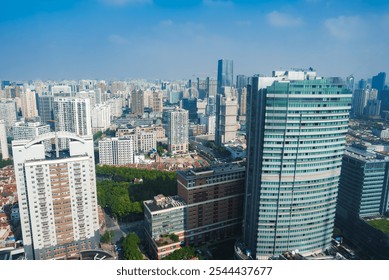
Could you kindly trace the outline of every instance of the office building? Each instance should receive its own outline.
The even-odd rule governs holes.
[[[4,120],[0,120],[0,150],[2,157],[3,160],[9,159],[8,145],[7,140],[7,135],[6,124]]]
[[[33,140],[25,140],[13,141],[12,146],[17,187],[23,243],[27,259],[41,260],[46,259],[75,259],[79,257],[80,251],[97,248],[100,240],[99,235],[99,230],[93,140],[91,136],[79,136],[72,133],[60,131],[41,135]],[[52,153],[46,153],[43,142],[46,140],[67,138],[69,145],[69,150],[59,151],[58,144]]]
[[[374,76],[372,78],[372,86],[371,84],[372,89],[375,89],[379,91],[383,90],[385,87],[386,78],[386,74],[385,72],[381,72]]]
[[[182,98],[180,102],[180,108],[187,110],[189,114],[189,121],[194,122],[196,122],[198,117],[197,112],[197,99],[195,98]]]
[[[153,257],[159,259],[180,248],[180,245],[195,246],[224,239],[237,237],[241,231],[243,211],[245,167],[237,163],[181,171],[177,172],[177,189],[178,195],[173,197],[157,196],[152,200],[144,201],[145,225],[149,249]],[[178,237],[175,241],[168,237],[172,234]]]
[[[133,115],[142,116],[144,112],[144,94],[142,90],[133,90],[131,93],[131,112]]]
[[[235,140],[238,127],[237,125],[238,101],[234,93],[235,89],[228,87],[224,87],[224,94],[218,94],[216,98],[216,120],[215,143],[218,145],[224,144],[230,141]]]
[[[186,213],[185,209],[186,205],[182,198],[178,196],[166,197],[164,195],[160,194],[161,195],[155,196],[153,200],[147,200],[143,202],[144,206],[145,228],[146,236],[148,245],[148,249],[152,257],[156,259],[161,259],[178,249],[180,249],[184,239],[185,224],[186,218]],[[179,238],[177,240],[173,240],[169,235],[173,234]]]
[[[37,104],[38,114],[40,118],[42,123],[49,123],[52,129],[53,131],[54,129],[54,123],[50,121],[54,120],[54,97],[49,95],[43,95],[37,97]]]
[[[207,167],[177,172],[177,192],[187,205],[186,208],[185,245],[197,245],[212,241],[220,240],[229,237],[233,237],[240,233],[242,223],[244,194],[245,167],[238,164],[227,164],[223,165]]]
[[[123,165],[130,164],[134,163],[134,138],[104,138],[98,142],[99,148],[99,163],[106,165]]]
[[[247,160],[245,213],[243,231],[243,243],[246,247],[244,251],[248,252],[253,259],[266,259],[290,250],[298,250],[303,256],[321,252],[330,246],[334,223],[335,211],[342,156],[345,144],[345,136],[348,130],[348,119],[351,102],[351,93],[340,78],[332,78],[328,79],[317,77],[315,71],[310,70],[274,72],[273,76],[279,78],[266,88],[259,88],[261,77],[253,77],[248,87],[247,130]]]
[[[341,174],[340,178],[338,200],[336,212],[336,227],[341,230],[343,236],[353,243],[357,250],[364,252],[365,258],[380,259],[388,259],[389,255],[389,233],[382,231],[382,225],[389,223],[386,219],[382,217],[388,209],[389,181],[388,183],[389,158],[387,155],[369,151],[365,147],[357,146],[347,148],[343,158]]]
[[[247,100],[247,88],[245,87],[244,86],[241,90],[239,98],[239,120],[245,121],[246,119],[247,103],[246,98]]]
[[[223,94],[224,90],[224,87],[231,87],[234,85],[233,82],[233,60],[225,59],[219,59],[218,62],[217,83],[217,94]]]
[[[339,184],[339,188],[337,214],[347,220],[350,216],[367,217],[371,217],[383,215],[388,210],[388,179],[389,157],[382,154],[368,151],[359,147],[348,147],[343,157],[341,174]]]

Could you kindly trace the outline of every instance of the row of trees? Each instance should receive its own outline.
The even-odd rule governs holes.
[[[144,200],[152,199],[156,195],[161,193],[167,195],[176,195],[177,191],[176,184],[176,174],[173,172],[168,172],[156,170],[137,169],[124,167],[102,166],[96,166],[96,172],[97,176],[100,180],[97,181],[97,188],[98,202],[102,207],[109,208],[112,215],[120,219],[130,216],[132,220],[138,218],[143,213],[142,204]],[[143,179],[143,183],[134,184],[134,178]]]
[[[129,260],[142,260],[143,256],[138,247],[141,242],[138,236],[134,233],[131,233],[125,237],[122,243],[123,253],[123,255],[124,259]]]
[[[194,258],[198,257],[195,251],[195,248],[188,246],[184,247],[183,247],[173,252],[164,258],[162,259],[165,260],[190,260]]]
[[[143,169],[109,166],[106,165],[102,166],[96,166],[96,174],[99,179],[108,179],[115,182],[126,182],[129,189],[128,190],[131,200],[136,201],[142,201],[150,199],[154,196],[161,193],[167,195],[176,195],[177,192],[176,187],[176,173],[164,171]],[[133,184],[135,178],[143,179],[143,183]],[[100,182],[106,182],[104,180]]]
[[[97,181],[97,192],[98,202],[100,206],[104,207],[109,209],[112,215],[119,219],[123,218],[130,215],[135,215],[143,213],[141,202],[137,201],[131,201],[129,195],[129,186],[130,186],[128,182],[116,182],[105,180],[103,181]]]

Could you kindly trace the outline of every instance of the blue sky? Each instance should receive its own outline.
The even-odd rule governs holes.
[[[353,73],[357,78],[368,78],[382,71],[389,72],[389,1],[371,0],[338,1],[326,0],[275,0],[271,1],[235,0],[190,0],[186,1],[144,0],[24,0],[0,1],[0,79],[20,80],[35,79],[78,79],[82,78],[113,79],[141,78],[188,79],[200,76],[216,76],[217,60],[221,58],[234,59],[234,74],[270,74],[271,70],[306,67],[313,67],[323,76],[346,76]]]

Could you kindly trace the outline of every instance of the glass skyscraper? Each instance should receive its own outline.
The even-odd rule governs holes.
[[[233,85],[233,60],[225,59],[219,59],[218,62],[217,84],[217,93],[219,94],[223,94],[224,90],[222,89],[225,87],[232,87]]]
[[[315,71],[275,71],[272,77],[253,77],[248,87],[247,112],[247,137],[248,141],[247,156],[245,215],[243,230],[243,242],[253,258],[264,259],[289,251],[298,250],[303,256],[320,252],[329,247],[333,230],[339,179],[347,129],[351,99],[351,93],[341,79],[336,78],[326,79],[316,77]],[[272,85],[258,89],[258,85],[269,84],[270,80]]]

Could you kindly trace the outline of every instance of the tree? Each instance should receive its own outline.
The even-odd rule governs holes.
[[[95,141],[99,140],[102,136],[102,133],[103,132],[100,131],[96,132],[93,136],[93,140]]]
[[[104,243],[108,244],[112,242],[112,240],[114,233],[113,231],[108,231],[110,230],[107,231],[103,234],[101,238],[101,242]]]
[[[143,256],[138,247],[139,243],[140,245],[140,240],[138,236],[134,233],[131,233],[125,237],[122,244],[124,258],[128,260],[142,260]]]
[[[177,242],[179,241],[179,237],[175,234],[173,233],[169,235],[169,237],[172,241]]]
[[[195,248],[188,246],[187,247],[183,247],[175,251],[164,258],[162,259],[165,260],[189,260],[194,258],[197,257],[195,250]]]

